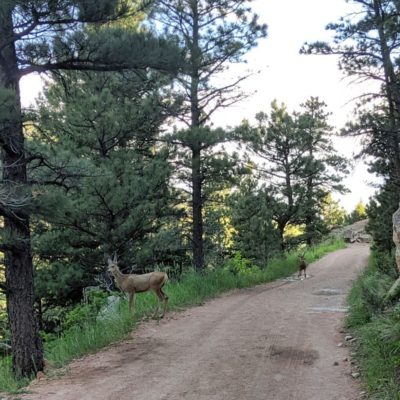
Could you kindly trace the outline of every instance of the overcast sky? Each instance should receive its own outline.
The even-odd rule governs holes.
[[[328,111],[332,112],[331,124],[339,128],[352,117],[353,99],[363,92],[364,88],[350,83],[337,68],[337,59],[329,56],[305,56],[298,53],[304,42],[329,39],[332,34],[324,29],[327,23],[336,21],[351,10],[344,0],[254,0],[253,9],[260,15],[260,20],[268,24],[268,38],[262,41],[247,57],[247,64],[243,66],[235,66],[232,70],[232,74],[248,69],[261,72],[249,79],[243,87],[248,92],[255,93],[245,101],[219,113],[214,120],[215,124],[220,126],[235,125],[245,118],[252,120],[258,111],[269,111],[270,104],[274,99],[287,104],[289,111],[298,110],[300,105],[311,96],[317,96],[328,104]],[[374,190],[368,183],[374,180],[374,177],[368,174],[365,165],[361,162],[357,162],[350,176],[345,183],[352,192],[344,196],[336,196],[347,210],[351,211],[359,200],[368,201]],[[40,77],[30,76],[22,80],[21,85],[23,103],[28,106],[41,88]],[[351,140],[335,139],[336,147],[347,157],[353,158],[353,154],[359,150],[357,142]]]

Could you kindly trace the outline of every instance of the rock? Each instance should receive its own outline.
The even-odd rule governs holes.
[[[395,255],[396,262],[399,273],[400,273],[400,205],[398,209],[394,214],[392,218],[393,224],[393,240],[395,244],[396,248]],[[400,279],[399,277],[389,290],[386,296],[386,300],[390,300],[396,297],[400,294]]]
[[[353,338],[348,341],[351,343],[355,343],[353,342],[357,341],[357,338]]]
[[[349,361],[347,357],[343,359],[343,362],[348,362]]]
[[[353,339],[353,336],[349,335],[346,335],[345,338],[346,341],[351,341],[349,340]]]
[[[364,233],[361,233],[358,235],[357,242],[364,243],[372,243],[372,236],[368,234]]]
[[[337,347],[343,347],[343,343],[339,343],[338,342]]]
[[[356,372],[352,373],[351,376],[355,379],[356,379],[360,377],[360,373]]]
[[[386,301],[396,298],[400,293],[400,278],[398,278],[391,287],[388,292],[385,298]]]
[[[334,366],[338,366],[339,364],[338,360],[337,362],[336,360],[333,364]]]
[[[43,373],[45,372],[39,371],[36,376],[37,381],[38,380],[42,380],[46,378],[46,375]]]
[[[0,342],[0,356],[7,356],[11,354],[11,346],[9,344],[2,342]]]
[[[348,229],[343,232],[343,237],[346,242],[354,243],[357,240],[358,236],[356,231],[352,229]]]
[[[97,316],[97,320],[102,321],[115,318],[119,315],[119,309],[121,298],[116,296],[111,296],[107,297],[107,303],[100,311]]]

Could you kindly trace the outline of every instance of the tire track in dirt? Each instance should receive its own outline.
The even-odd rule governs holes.
[[[71,363],[68,372],[59,380],[38,380],[29,387],[30,393],[19,397],[26,400],[229,400],[354,400],[358,398],[359,388],[350,375],[350,364],[341,360],[348,356],[348,348],[336,346],[343,338],[339,332],[345,313],[336,311],[344,307],[344,300],[352,281],[366,264],[369,250],[366,245],[354,245],[348,248],[334,252],[309,266],[307,280],[282,281],[233,292],[178,314],[171,314],[161,322],[151,321],[142,325],[132,335],[131,339],[102,351]]]

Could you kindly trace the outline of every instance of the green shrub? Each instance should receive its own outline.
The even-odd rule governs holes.
[[[243,258],[240,252],[236,252],[233,258],[229,259],[223,270],[228,271],[235,275],[245,276],[248,275],[248,276],[256,274],[260,272],[260,268],[255,265],[253,265],[251,261],[245,258]]]
[[[106,304],[108,293],[100,290],[89,291],[88,298],[88,304],[79,304],[74,307],[68,312],[66,313],[65,318],[62,325],[64,331],[77,326],[82,327],[91,321],[94,321],[102,307]]]
[[[392,254],[373,251],[367,268],[356,281],[348,297],[349,309],[349,314],[347,318],[347,325],[359,339],[359,345],[357,349],[357,356],[360,366],[364,384],[370,393],[370,398],[378,400],[400,400],[400,304],[395,305],[385,304],[385,297],[388,290],[394,281],[393,264]]]

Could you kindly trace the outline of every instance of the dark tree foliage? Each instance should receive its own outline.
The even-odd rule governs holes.
[[[321,239],[327,232],[327,227],[323,220],[322,210],[327,193],[335,192],[344,193],[346,190],[341,182],[348,172],[346,159],[338,154],[333,145],[332,139],[333,135],[333,129],[328,122],[329,114],[326,110],[326,104],[315,97],[312,97],[302,105],[302,111],[297,115],[300,134],[304,136],[306,144],[305,153],[306,162],[305,175],[306,186],[305,203],[303,209],[303,215],[305,227],[305,238],[308,245],[311,245]]]
[[[303,105],[302,112],[290,115],[284,105],[279,106],[276,101],[272,103],[272,109],[270,115],[262,112],[257,115],[258,125],[257,129],[250,129],[249,148],[259,160],[255,168],[261,179],[266,182],[270,199],[270,208],[279,233],[282,251],[286,249],[288,244],[285,238],[285,232],[290,225],[305,225],[305,234],[297,239],[310,244],[318,240],[326,231],[323,220],[322,212],[326,195],[329,191],[344,191],[341,181],[347,171],[346,160],[337,154],[333,147],[331,137],[332,129],[327,122],[326,106],[316,98],[312,98]]]
[[[270,190],[264,187],[258,188],[256,182],[250,179],[246,179],[239,187],[239,190],[232,195],[229,201],[230,209],[230,217],[231,223],[234,229],[233,240],[233,250],[238,251],[244,257],[253,261],[256,265],[263,266],[267,263],[270,258],[281,253],[279,232],[274,221],[273,210],[275,206],[275,201],[271,194]]]
[[[368,232],[373,236],[374,242],[374,246],[379,250],[387,252],[391,252],[394,247],[392,228],[392,219],[393,213],[397,210],[400,199],[400,193],[396,184],[390,182],[386,182],[379,192],[371,200],[366,209],[368,218],[369,219],[367,227]]]
[[[285,106],[273,101],[270,116],[262,112],[257,114],[258,128],[253,131],[254,135],[250,144],[250,149],[261,161],[257,167],[262,179],[267,180],[268,190],[273,200],[271,207],[273,214],[273,219],[276,223],[279,234],[281,249],[285,250],[286,246],[284,235],[286,227],[290,224],[301,224],[300,212],[305,196],[304,175],[305,177],[306,160],[304,156],[306,145],[303,136],[299,135],[295,119],[288,113]]]
[[[184,252],[179,236],[171,218],[175,219],[172,198],[174,194],[168,187],[171,169],[168,163],[169,150],[157,143],[161,127],[168,115],[164,111],[166,105],[173,107],[162,87],[170,81],[156,74],[112,73],[69,73],[58,75],[46,92],[46,99],[41,102],[38,129],[29,143],[28,150],[33,154],[39,153],[46,156],[31,163],[29,170],[34,189],[40,193],[36,199],[37,208],[33,225],[34,235],[33,248],[40,260],[36,278],[37,292],[45,307],[71,304],[81,299],[83,287],[96,284],[95,278],[105,273],[105,254],[118,253],[121,266],[130,269],[135,266],[137,270],[152,270],[158,263],[178,262],[180,253]]]

